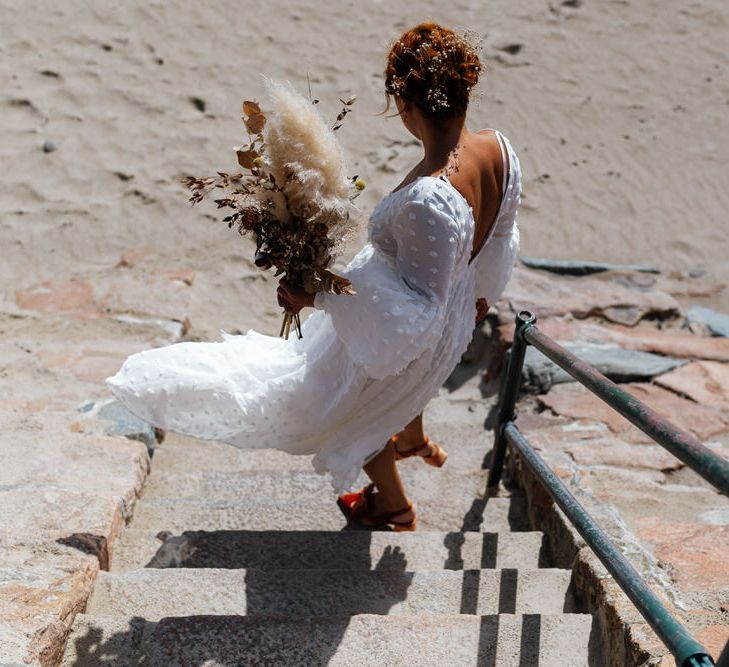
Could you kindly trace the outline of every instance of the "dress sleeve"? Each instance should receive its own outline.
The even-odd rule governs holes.
[[[434,195],[423,201],[409,201],[403,204],[392,222],[392,231],[397,250],[394,259],[386,256],[368,244],[350,265],[347,274],[357,293],[354,297],[318,294],[314,305],[330,314],[337,335],[345,345],[354,362],[363,366],[370,377],[379,379],[400,373],[412,361],[428,351],[432,352],[444,332],[448,297],[456,265],[463,246],[459,225],[447,200]]]

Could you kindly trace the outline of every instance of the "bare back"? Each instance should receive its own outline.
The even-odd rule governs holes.
[[[396,189],[401,189],[420,176],[435,176],[446,175],[453,186],[461,193],[471,206],[476,224],[473,245],[473,257],[480,250],[492,227],[501,204],[504,160],[500,143],[494,131],[487,129],[475,133],[469,132],[465,134],[454,151],[452,161],[447,168],[436,168],[423,162],[415,166]]]
[[[473,255],[477,254],[487,237],[495,221],[501,202],[503,194],[502,190],[504,162],[500,143],[493,130],[482,130],[476,133],[469,133],[465,141],[459,145],[454,168],[448,176],[454,187],[462,194],[472,207],[476,228],[474,232]]]

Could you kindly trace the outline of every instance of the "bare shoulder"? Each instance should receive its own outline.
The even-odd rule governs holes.
[[[488,182],[492,181],[499,182],[503,163],[501,145],[495,131],[490,129],[486,129],[470,133],[458,156],[458,168],[453,180],[462,183],[465,189],[481,188],[485,186],[488,190]]]

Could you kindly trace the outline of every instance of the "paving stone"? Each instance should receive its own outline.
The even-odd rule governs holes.
[[[712,408],[697,404],[661,387],[649,384],[635,383],[621,386],[622,388],[665,417],[677,426],[692,433],[701,440],[705,440],[729,430],[729,419]],[[573,383],[554,386],[548,394],[539,397],[539,401],[559,415],[587,421],[604,423],[615,433],[625,433],[629,431],[637,431],[626,419],[582,386]]]
[[[718,660],[718,656],[726,649],[726,654],[729,658],[729,631],[729,624],[724,623],[707,626],[701,629],[696,635],[696,639],[706,648],[708,652]]]
[[[46,665],[59,664],[67,635],[75,614],[84,610],[99,568],[97,557],[60,545],[49,544],[32,548],[18,545],[0,550],[0,660],[23,664],[37,664]]]
[[[45,313],[53,313],[67,311],[82,311],[93,310],[92,304],[93,300],[93,288],[90,282],[79,280],[72,280],[65,282],[47,281],[33,287],[16,292],[16,303],[21,309],[33,310]]]
[[[565,343],[565,349],[578,357],[615,382],[645,381],[676,368],[684,363],[683,361],[650,353],[626,349],[612,345],[603,345],[591,343]],[[522,374],[523,380],[541,392],[547,392],[552,385],[569,382],[575,382],[574,378],[534,347],[528,346],[526,353]]]
[[[148,452],[151,456],[157,444],[156,430],[148,423],[132,414],[123,404],[116,400],[112,400],[100,407],[96,413],[97,418],[111,422],[107,433],[120,436],[141,442],[146,446]]]
[[[720,361],[729,361],[729,340],[698,336],[693,334],[674,331],[664,331],[647,328],[632,328],[615,326],[605,327],[589,324],[583,330],[587,336],[592,331],[598,340],[601,335],[605,336],[604,340],[608,340],[623,347],[657,353],[671,357],[705,359]]]
[[[400,568],[400,561],[389,556],[390,552],[403,554],[408,570],[507,568],[538,568],[542,554],[542,534],[535,532],[512,533],[438,532],[397,533],[386,531],[190,531],[179,535],[163,534],[164,541],[152,532],[127,528],[114,554],[113,571],[127,571],[144,567],[173,568],[302,569],[306,568],[348,570],[391,569]]]
[[[131,512],[149,470],[149,459],[144,444],[121,437],[101,435],[92,431],[75,433],[70,428],[79,415],[39,413],[34,415],[0,412],[5,427],[0,437],[0,494],[16,507],[17,514],[12,515],[7,511],[0,513],[0,524],[6,522],[7,532],[0,531],[0,535],[17,535],[21,527],[24,534],[32,534],[36,525],[40,539],[44,539],[39,529],[47,523],[62,531],[64,515],[78,513],[79,521],[72,521],[76,532],[89,532],[91,525],[104,525],[108,511]],[[98,509],[93,511],[89,505],[89,517],[98,516],[84,529],[82,518],[85,505],[90,502]],[[93,422],[84,422],[92,430]],[[110,503],[118,509],[110,510]]]
[[[119,269],[115,273],[110,273],[101,278],[97,287],[97,301],[99,309],[103,312],[128,313],[183,322],[187,319],[190,305],[191,295],[189,276],[181,276],[174,273],[170,276],[139,271]]]
[[[267,619],[239,616],[193,616],[164,619],[158,623],[114,618],[81,616],[72,634],[63,667],[98,667],[103,656],[106,664],[145,664],[170,667],[202,664],[229,667],[252,664],[298,665],[308,667],[320,665],[378,667],[385,665],[411,665],[415,667],[441,667],[445,665],[492,665],[496,667],[512,667],[537,664],[541,667],[585,666],[597,664],[598,655],[590,656],[591,616],[575,614],[545,615],[427,615],[387,617],[363,614],[352,617],[303,618],[295,620]]]
[[[87,609],[88,614],[104,616],[139,616],[151,621],[168,616],[211,614],[226,614],[294,618],[325,615],[451,613],[495,614],[500,613],[559,613],[573,609],[574,603],[569,592],[571,570],[543,569],[406,571],[406,554],[390,551],[383,555],[395,562],[394,566],[366,571],[310,570],[162,569],[145,569],[121,573],[100,572]]]
[[[647,516],[637,522],[637,534],[652,544],[656,557],[670,566],[672,579],[683,591],[699,591],[710,592],[719,590],[729,593],[729,560],[727,556],[729,545],[729,525],[708,525],[695,522],[683,523],[677,516],[675,521],[668,517]]]
[[[511,280],[499,302],[498,315],[501,323],[511,323],[519,310],[528,309],[539,318],[558,316],[570,313],[577,317],[600,316],[612,322],[633,326],[646,316],[669,318],[678,316],[680,308],[677,301],[666,293],[651,289],[631,288],[614,281],[588,277],[555,276],[516,267]]]
[[[50,343],[44,346],[36,354],[43,367],[56,371],[60,371],[83,382],[99,385],[103,385],[104,380],[117,372],[127,357],[148,347],[146,342],[132,342],[113,340],[96,340],[90,344],[58,344]]]
[[[707,405],[725,412],[729,412],[729,364],[707,361],[700,361],[684,366],[656,379],[656,384],[685,396],[702,405]]]
[[[149,460],[144,444],[95,432],[98,425],[75,412],[47,412],[40,405],[37,412],[2,411],[3,432],[0,436],[0,615],[0,655],[5,659],[25,664],[58,665],[74,615],[83,610],[99,567],[109,567],[114,542],[120,533],[124,519],[133,508],[148,470]]]
[[[653,326],[641,326],[631,327],[616,325],[604,325],[588,320],[581,321],[568,316],[544,318],[538,321],[538,326],[541,331],[559,342],[578,342],[615,345],[628,349],[655,353],[675,358],[702,359],[721,361],[729,361],[729,339],[698,335],[677,329],[658,329]],[[513,341],[514,323],[507,323],[499,327],[499,336],[505,344]]]
[[[646,468],[650,470],[664,471],[681,468],[684,464],[661,446],[638,443],[625,442],[621,437],[611,434],[586,437],[580,437],[578,432],[550,430],[533,433],[529,436],[532,444],[551,452],[557,450],[568,453],[571,459],[580,466],[615,466],[621,468]]]

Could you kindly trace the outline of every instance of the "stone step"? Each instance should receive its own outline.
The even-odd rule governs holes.
[[[199,440],[168,432],[165,440],[154,450],[155,469],[181,473],[189,472],[230,471],[240,470],[277,472],[294,471],[312,471],[311,456],[295,456],[274,450],[242,450],[223,443]],[[449,458],[443,470],[474,471],[480,469],[485,455],[491,448],[494,433],[485,431],[482,424],[471,416],[471,421],[467,423],[428,422],[427,428],[429,436],[448,451]],[[427,467],[422,461],[413,460],[401,463],[403,469],[413,465]]]
[[[185,498],[204,497],[220,499],[248,499],[307,500],[312,497],[331,500],[335,495],[328,476],[318,474],[313,471],[283,471],[279,472],[259,471],[218,471],[174,473],[158,469],[150,474],[145,487],[145,497],[170,498]],[[447,501],[454,495],[454,489],[467,500],[483,496],[486,487],[488,471],[478,469],[467,473],[435,468],[422,464],[409,463],[401,465],[400,473],[405,485],[413,499],[434,496],[440,497]],[[360,488],[370,481],[363,476],[356,488]]]
[[[164,542],[153,532],[130,528],[125,531],[120,544],[116,547],[112,565],[114,571],[126,571],[144,567],[165,568],[302,569],[306,568],[347,570],[392,569],[398,565],[391,554],[401,553],[409,570],[512,568],[537,568],[544,562],[542,532],[508,533],[447,533],[429,532],[399,533],[383,531],[197,531],[167,536]]]
[[[441,667],[445,665],[507,667],[586,667],[600,663],[590,640],[594,635],[591,616],[579,614],[471,615],[420,615],[391,617],[365,614],[356,616],[285,619],[243,616],[195,616],[166,618],[157,623],[138,619],[79,616],[71,633],[63,663],[64,667],[98,667],[102,665],[144,665],[174,667],[205,664],[214,667],[240,667],[249,665],[344,666],[380,667],[384,665],[407,665],[411,667]]]
[[[445,613],[495,614],[500,613],[559,613],[575,609],[571,591],[571,571],[558,569],[536,569],[407,571],[404,555],[391,551],[386,557],[392,560],[388,569],[363,571],[315,570],[147,569],[118,573],[100,572],[86,613],[107,616],[142,617],[150,621],[169,616],[214,614],[305,618],[324,615]]]
[[[164,470],[170,472],[195,472],[243,470],[288,471],[296,470],[312,471],[311,456],[294,456],[275,450],[242,450],[220,442],[200,440],[168,432],[162,443],[156,448],[153,460],[153,470]]]
[[[132,527],[156,532],[165,531],[176,533],[193,530],[341,530],[347,527],[347,522],[337,506],[333,496],[322,500],[316,496],[302,496],[296,500],[263,500],[256,498],[237,500],[210,498],[159,498],[145,495],[135,510]],[[418,531],[450,531],[454,529],[489,532],[526,531],[528,527],[523,504],[506,497],[462,499],[457,491],[446,497],[433,496],[421,498],[419,489],[412,489],[411,495],[418,513]]]

